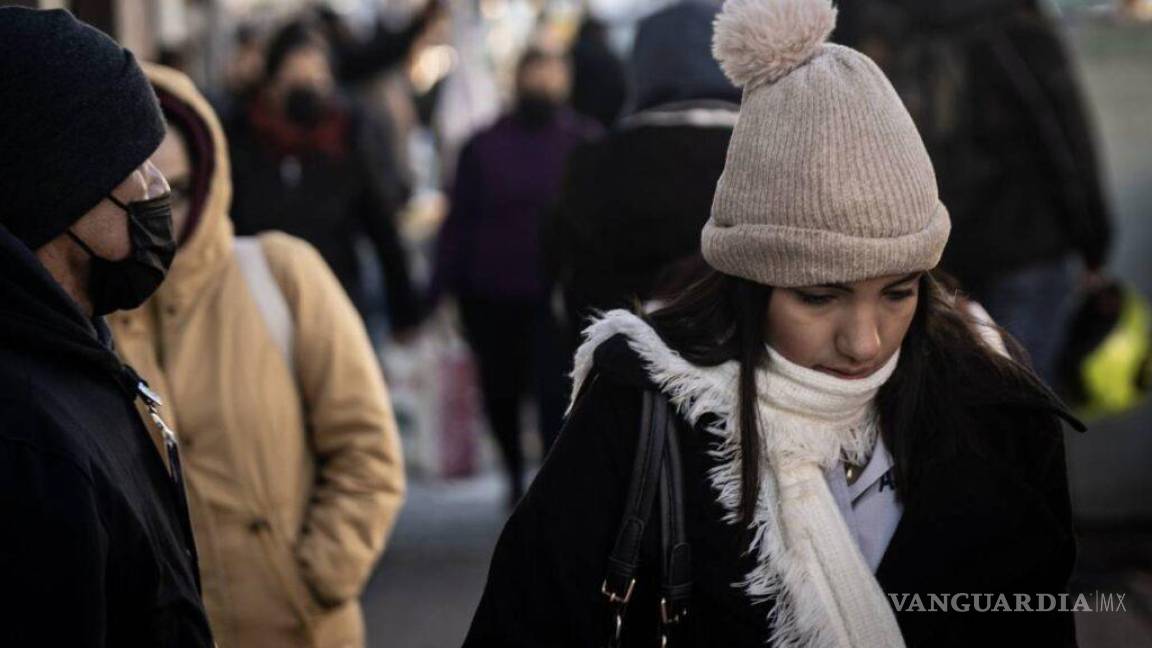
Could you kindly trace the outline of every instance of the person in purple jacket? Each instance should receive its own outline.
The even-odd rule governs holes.
[[[531,47],[520,59],[516,73],[516,101],[512,110],[468,141],[460,155],[451,200],[451,208],[438,241],[436,267],[431,289],[433,301],[448,293],[457,299],[465,335],[477,359],[486,413],[501,450],[510,483],[510,503],[517,502],[524,488],[519,405],[534,389],[540,409],[539,427],[546,450],[560,426],[565,381],[556,323],[550,308],[553,282],[547,277],[541,251],[541,223],[557,196],[569,151],[598,135],[598,126],[567,107],[571,86],[570,64],[563,54]]]

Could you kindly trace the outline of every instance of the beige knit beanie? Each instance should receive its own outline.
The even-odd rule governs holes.
[[[939,200],[934,170],[915,125],[888,80],[872,61],[855,50],[824,42],[835,25],[836,11],[829,0],[727,0],[716,20],[712,51],[731,80],[744,89],[740,113],[714,199],[711,216],[702,233],[702,253],[709,264],[717,270],[772,286],[791,287],[851,281],[931,269],[937,265],[951,229],[947,211]]]

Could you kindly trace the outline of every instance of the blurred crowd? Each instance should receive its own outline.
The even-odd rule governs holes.
[[[700,239],[740,109],[741,96],[711,55],[715,3],[687,0],[644,12],[626,32],[568,6],[484,0],[474,7],[431,0],[398,20],[380,15],[358,21],[326,4],[231,26],[226,63],[212,84],[184,51],[164,49],[133,78],[126,49],[68,16],[0,8],[0,174],[18,193],[0,212],[0,351],[5,365],[30,365],[35,348],[53,348],[39,375],[66,393],[105,389],[99,397],[56,395],[54,427],[118,425],[140,437],[80,451],[63,439],[60,451],[121,467],[155,449],[145,485],[110,468],[97,500],[60,513],[60,532],[101,538],[84,550],[116,564],[120,599],[101,603],[109,616],[58,629],[61,646],[98,630],[132,645],[131,632],[200,634],[226,646],[363,646],[364,630],[358,599],[404,501],[406,463],[379,353],[410,347],[449,321],[469,347],[483,418],[497,444],[511,508],[523,496],[533,463],[525,449],[525,430],[536,431],[544,454],[561,429],[580,332],[595,313],[670,299],[701,275]],[[1128,357],[1110,361],[1107,388],[1084,376],[1102,342],[1127,325],[1143,301],[1107,272],[1116,233],[1097,159],[1097,146],[1074,63],[1050,14],[1035,0],[843,0],[834,40],[867,53],[888,75],[924,138],[954,229],[942,265],[959,287],[1024,346],[1038,374],[1071,402],[1106,413],[1132,407],[1149,384],[1148,338]],[[50,497],[79,477],[48,461],[27,482],[0,458],[3,491]],[[81,606],[103,578],[66,561],[39,575],[46,598],[64,592]],[[492,53],[473,42],[476,22],[496,9],[529,12],[528,27]],[[166,606],[153,627],[126,629],[124,607],[148,598],[149,609]],[[119,246],[165,281],[145,287],[114,261]],[[172,231],[145,227],[149,203],[167,195]],[[48,161],[109,150],[121,151],[103,169]],[[116,375],[114,388],[94,387],[61,373]],[[47,547],[21,547],[30,570],[50,561]],[[50,228],[28,223],[25,214],[46,205],[57,220]],[[8,398],[22,387],[4,379],[0,416],[19,418]],[[132,223],[127,243],[109,232],[125,213]],[[0,598],[6,609],[36,615],[34,603]],[[1145,20],[1149,3],[1123,3],[1132,20]],[[148,427],[128,421],[125,404],[135,401]],[[78,298],[71,283],[87,282],[93,291]],[[42,111],[65,87],[70,97]],[[156,594],[158,580],[179,585]],[[161,112],[152,124],[151,92]],[[190,598],[202,588],[204,611]]]

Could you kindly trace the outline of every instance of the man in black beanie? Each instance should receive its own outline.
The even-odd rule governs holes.
[[[0,646],[213,646],[200,598],[196,555],[187,512],[175,439],[158,416],[159,404],[135,374],[114,355],[102,315],[141,304],[163,280],[174,251],[167,182],[148,160],[163,139],[164,125],[154,93],[132,55],[107,36],[62,12],[0,7],[0,263],[0,615]],[[147,427],[136,408],[137,400],[152,418]]]

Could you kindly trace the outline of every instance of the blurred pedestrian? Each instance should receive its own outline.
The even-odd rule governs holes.
[[[929,3],[908,0],[858,0],[846,4],[842,40],[873,55],[908,105],[937,168],[942,197],[957,225],[941,265],[1025,346],[1039,375],[1051,381],[1069,313],[1069,296],[1081,281],[1095,284],[1108,256],[1111,225],[1088,120],[1074,68],[1055,24],[1032,0],[951,0]]]
[[[428,0],[420,11],[416,13],[404,28],[397,30],[390,28],[381,17],[376,17],[370,37],[362,40],[356,37],[342,15],[330,6],[324,5],[318,8],[316,12],[321,30],[331,46],[336,77],[343,84],[354,84],[367,81],[388,71],[404,61],[417,41],[444,12],[443,0]]]
[[[174,223],[179,245],[168,281],[142,308],[118,314],[109,321],[121,355],[130,361],[170,405],[176,433],[183,444],[192,523],[201,550],[205,605],[220,645],[275,648],[364,646],[364,627],[359,598],[403,502],[405,483],[399,440],[388,394],[362,321],[322,258],[306,242],[277,232],[253,238],[234,238],[228,216],[231,188],[226,140],[213,111],[187,78],[168,68],[147,67],[170,129],[154,160],[172,182]]]
[[[362,313],[371,299],[365,294],[356,247],[356,240],[365,234],[372,242],[384,276],[392,331],[402,333],[414,326],[418,318],[406,253],[398,234],[394,217],[407,198],[407,190],[397,171],[389,132],[349,97],[339,93],[326,40],[304,22],[294,22],[281,29],[268,44],[262,83],[251,99],[226,126],[231,154],[234,197],[231,215],[238,234],[247,235],[275,229],[303,238],[317,248]]]
[[[628,92],[627,77],[624,65],[611,46],[606,25],[595,17],[588,15],[582,21],[572,48],[573,85],[571,95],[571,105],[577,112],[596,120],[605,130],[614,126],[624,106]]]
[[[520,415],[521,403],[534,387],[540,409],[539,426],[546,449],[558,428],[562,410],[563,366],[551,303],[552,283],[546,276],[541,251],[542,219],[557,196],[565,161],[573,148],[594,136],[599,128],[567,107],[570,84],[569,62],[560,54],[541,49],[529,49],[519,62],[516,77],[516,104],[514,110],[472,138],[461,152],[451,196],[451,207],[437,244],[436,270],[431,290],[433,303],[443,294],[455,295],[467,339],[477,359],[488,421],[498,441],[510,483],[510,501],[516,502],[524,489]]]
[[[242,110],[253,98],[263,77],[265,44],[256,26],[250,23],[242,23],[237,25],[232,37],[232,50],[224,63],[223,82],[219,92],[210,98],[217,113],[223,120],[231,120],[237,110]]]
[[[878,67],[857,51],[824,42],[837,16],[830,0],[729,0],[715,22],[715,56],[745,93],[701,249],[714,272],[653,311],[610,311],[587,329],[574,374],[578,394],[556,445],[498,540],[487,585],[464,646],[801,646],[1074,645],[1071,611],[1021,614],[933,612],[906,602],[953,593],[1036,597],[1064,594],[1075,556],[1060,418],[1070,418],[1030,369],[994,346],[933,276],[951,229],[929,158],[910,116]]]
[[[699,258],[700,231],[708,217],[739,106],[740,92],[724,75],[711,53],[712,22],[719,6],[692,0],[668,6],[640,23],[629,65],[633,90],[631,110],[616,129],[602,139],[577,148],[570,157],[562,191],[548,230],[548,260],[564,289],[570,358],[578,342],[578,334],[594,311],[631,306],[634,299],[650,299],[661,284],[691,271]]]
[[[6,192],[0,212],[0,537],[0,608],[3,612],[2,642],[5,646],[146,647],[212,647],[213,642],[201,600],[197,563],[175,440],[165,434],[164,454],[158,453],[133,402],[145,403],[159,435],[163,430],[157,402],[133,370],[116,357],[103,315],[142,304],[164,279],[174,252],[168,185],[149,159],[164,137],[164,123],[155,97],[132,54],[102,33],[64,12],[0,7],[0,173]]]

